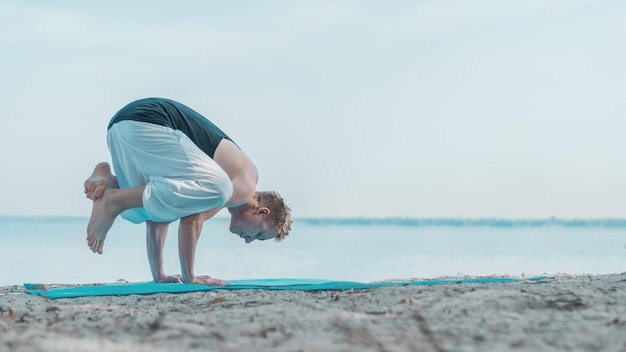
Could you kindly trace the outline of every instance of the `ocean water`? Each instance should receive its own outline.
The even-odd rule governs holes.
[[[526,221],[445,219],[441,220],[371,219],[295,219],[290,236],[284,242],[265,241],[248,244],[228,232],[228,220],[223,217],[206,222],[197,248],[195,272],[223,279],[282,278],[317,278],[366,282],[394,279],[431,278],[444,276],[535,275],[564,273],[573,274],[594,274],[626,272],[626,221],[616,220],[583,221],[541,220]],[[122,281],[151,281],[145,246],[145,227],[118,219],[108,235],[102,256],[88,250],[85,239],[86,218],[50,218],[0,217],[0,286],[25,283],[100,283]],[[165,270],[167,274],[179,273],[177,246],[177,223],[172,223],[164,252]]]

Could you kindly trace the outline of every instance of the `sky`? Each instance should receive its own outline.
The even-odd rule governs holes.
[[[622,218],[626,216],[626,4],[621,0],[538,0],[516,1],[487,0],[333,1],[103,1],[0,1],[0,169],[0,215],[37,216],[89,216],[92,204],[84,197],[82,184],[97,162],[111,160],[106,146],[106,125],[115,112],[133,100],[152,96],[175,99],[198,111],[225,131],[254,161],[260,173],[259,189],[279,191],[291,207],[294,217]]]

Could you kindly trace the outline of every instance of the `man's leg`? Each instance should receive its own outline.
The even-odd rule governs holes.
[[[93,201],[93,206],[91,215],[87,229],[87,238],[88,244],[92,251],[102,254],[104,241],[109,230],[113,224],[116,217],[124,211],[133,208],[142,207],[143,203],[142,199],[145,186],[122,189],[110,188],[104,190],[101,196]]]
[[[89,178],[84,182],[84,192],[87,198],[94,200],[102,196],[105,189],[110,188],[119,188],[119,186],[116,178],[111,172],[110,166],[107,162],[102,162],[97,164]]]

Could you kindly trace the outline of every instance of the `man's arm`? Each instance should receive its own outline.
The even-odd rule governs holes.
[[[219,212],[224,207],[220,207],[209,211],[185,217],[180,219],[178,243],[179,249],[179,258],[181,267],[182,281],[186,283],[193,283],[209,285],[225,285],[229,283],[209,276],[195,276],[194,272],[195,254],[197,242],[201,233],[202,227],[204,222]]]
[[[180,275],[167,276],[163,270],[163,249],[167,234],[169,223],[159,223],[150,221],[146,221],[146,241],[148,258],[153,278],[155,282],[162,283],[172,283],[170,282],[179,283],[183,281]]]

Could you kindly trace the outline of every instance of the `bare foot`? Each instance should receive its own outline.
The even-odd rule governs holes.
[[[110,203],[109,197],[107,197],[107,192],[103,191],[102,196],[99,198],[93,201],[93,206],[91,215],[87,229],[87,239],[88,245],[93,252],[96,253],[102,254],[103,250],[103,245],[108,232],[113,224],[115,219],[119,213]]]
[[[93,173],[90,176],[84,183],[84,192],[87,198],[95,200],[101,197],[105,189],[110,188],[119,188],[116,177],[111,173],[110,166],[107,162],[102,162],[95,166]]]

